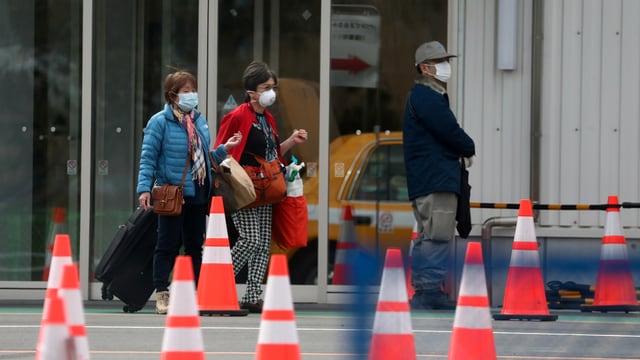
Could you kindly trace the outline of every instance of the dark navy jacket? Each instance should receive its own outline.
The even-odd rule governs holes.
[[[447,96],[422,83],[416,83],[412,90],[404,112],[403,137],[404,156],[408,188],[408,195],[411,200],[435,192],[453,192],[459,194],[460,186],[460,158],[475,155],[475,146],[473,141],[459,125],[450,107]],[[409,107],[413,105],[413,113]]]

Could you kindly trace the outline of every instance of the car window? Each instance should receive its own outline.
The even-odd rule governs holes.
[[[359,177],[356,182],[353,200],[386,201],[408,201],[407,186],[403,154],[401,144],[395,145],[380,145],[369,154],[358,173]]]

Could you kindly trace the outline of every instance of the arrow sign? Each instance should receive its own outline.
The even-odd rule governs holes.
[[[336,70],[349,71],[349,73],[356,74],[369,68],[370,64],[367,63],[358,57],[353,55],[349,55],[347,59],[331,59],[331,69]]]

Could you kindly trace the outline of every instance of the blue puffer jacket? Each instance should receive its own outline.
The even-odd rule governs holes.
[[[151,191],[155,178],[155,185],[171,184],[180,185],[188,155],[188,138],[186,129],[178,122],[173,113],[171,105],[165,104],[164,110],[152,116],[146,127],[144,135],[139,169],[137,189],[138,194]],[[210,146],[210,135],[207,120],[195,109],[194,116],[195,127],[200,137],[205,154],[207,170],[207,175],[211,174],[211,166],[208,154]],[[185,197],[194,197],[196,193],[191,173],[191,160],[185,179],[183,192]],[[211,184],[208,191],[211,192]]]
[[[419,83],[414,86],[409,97],[416,117],[412,113],[408,102],[405,110],[403,128],[403,146],[409,198],[414,199],[435,192],[449,192],[460,193],[460,157],[469,157],[475,154],[475,146],[473,141],[459,125],[453,113],[450,109],[448,98],[442,94],[423,84]]]

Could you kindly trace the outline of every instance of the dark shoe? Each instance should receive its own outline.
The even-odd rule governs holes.
[[[423,301],[422,297],[418,296],[418,294],[414,294],[412,298],[409,301],[409,302],[411,309],[416,310],[423,310],[428,309],[423,305]]]
[[[440,291],[428,292],[424,291],[420,291],[415,293],[410,303],[412,309],[419,310],[431,310],[429,309],[438,310],[455,310],[456,306],[456,301],[449,299],[446,294]]]
[[[249,311],[251,313],[262,313],[263,301],[264,300],[260,299],[253,303],[241,303],[240,306],[241,309],[245,309]]]

